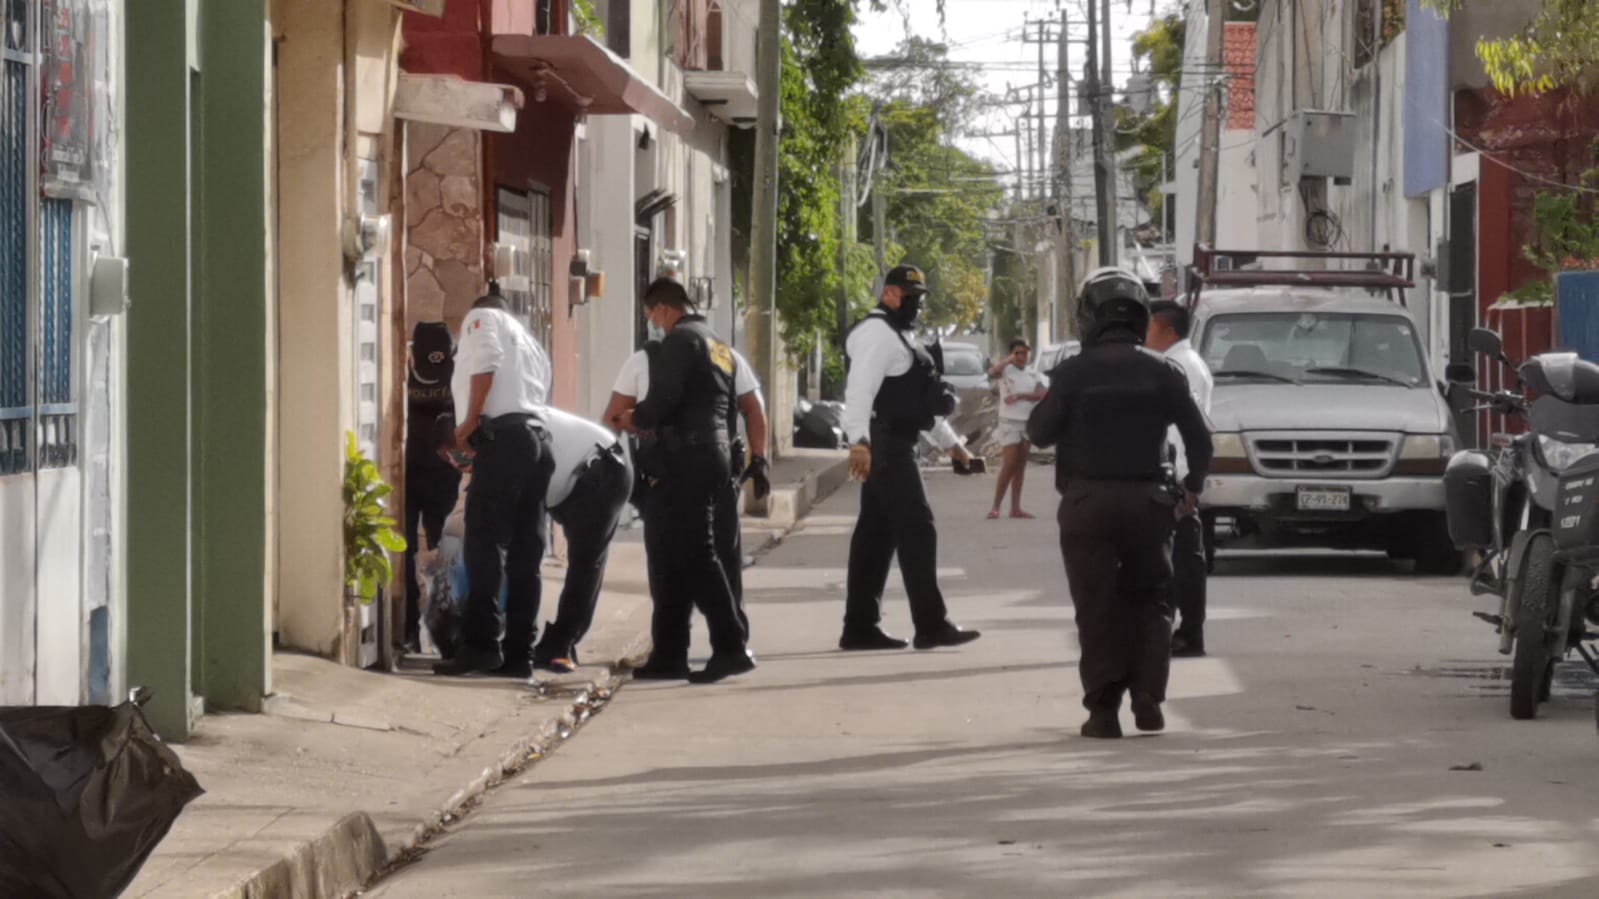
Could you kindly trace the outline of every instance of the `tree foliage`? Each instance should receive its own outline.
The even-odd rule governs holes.
[[[903,44],[892,63],[873,78],[872,100],[857,95],[851,103],[863,119],[873,113],[887,137],[889,165],[876,188],[885,190],[885,217],[898,252],[885,254],[889,265],[904,260],[927,271],[930,291],[922,316],[928,327],[957,331],[969,329],[980,321],[988,295],[986,272],[989,252],[981,222],[998,208],[1003,198],[993,166],[954,146],[954,139],[971,124],[984,97],[969,73],[947,66],[946,46],[914,37]],[[870,211],[864,209],[859,234],[871,234]]]
[[[1506,94],[1544,92],[1566,86],[1586,95],[1599,87],[1599,11],[1592,0],[1543,0],[1538,12],[1520,33],[1498,38],[1481,38],[1476,45],[1476,52],[1494,86]],[[1467,0],[1423,0],[1423,5],[1447,13],[1462,8]],[[1474,4],[1499,4],[1504,0],[1469,0]]]
[[[1136,147],[1139,151],[1131,166],[1133,181],[1152,216],[1159,222],[1163,211],[1163,196],[1159,190],[1162,172],[1175,172],[1175,146],[1177,99],[1182,70],[1186,24],[1181,16],[1174,11],[1152,21],[1148,28],[1135,35],[1132,46],[1134,57],[1146,65],[1151,82],[1150,112],[1139,114],[1126,107],[1116,109],[1116,144],[1118,151]]]

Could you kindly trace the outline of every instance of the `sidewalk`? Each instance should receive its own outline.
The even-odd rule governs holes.
[[[392,862],[410,853],[424,837],[473,804],[484,791],[553,749],[604,706],[620,683],[616,668],[647,655],[650,606],[637,530],[617,535],[593,628],[578,651],[584,666],[574,675],[548,678],[542,691],[513,681],[434,679],[420,662],[392,675],[345,668],[317,658],[280,652],[274,658],[272,696],[263,715],[211,714],[202,719],[192,739],[174,749],[208,792],[188,808],[125,894],[129,897],[244,897],[256,899],[345,896]],[[774,506],[797,518],[845,480],[843,454],[801,452],[774,467]],[[793,527],[793,519],[745,518],[745,552],[757,556]],[[561,568],[547,566],[545,596],[552,601],[561,586]]]

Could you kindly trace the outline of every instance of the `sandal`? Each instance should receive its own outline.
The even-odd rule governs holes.
[[[989,520],[997,520],[1000,516],[999,510],[995,509],[987,513],[986,518]]]

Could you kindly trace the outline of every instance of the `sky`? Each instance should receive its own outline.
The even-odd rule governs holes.
[[[950,60],[972,64],[979,74],[979,84],[1002,99],[1009,85],[1019,87],[1037,83],[1038,45],[1023,42],[1025,23],[1064,9],[1077,42],[1071,45],[1069,70],[1079,77],[1086,60],[1086,18],[1082,0],[946,0],[946,20],[941,31],[936,0],[889,0],[890,9],[882,13],[863,12],[855,30],[858,53],[864,58],[892,53],[908,34],[948,43]],[[1005,132],[1013,132],[1023,105],[996,107],[974,129],[981,133],[964,137],[956,142],[965,150],[991,162],[1005,172],[1013,171],[1016,160],[1016,138]],[[1132,73],[1131,36],[1148,25],[1152,6],[1161,13],[1182,5],[1176,0],[1111,0],[1113,73],[1119,85]],[[1052,127],[1056,93],[1052,85],[1045,94],[1050,118],[1045,127]],[[1046,47],[1046,65],[1052,76],[1056,63],[1056,47]]]

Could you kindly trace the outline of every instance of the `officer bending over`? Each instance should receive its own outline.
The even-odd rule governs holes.
[[[732,480],[730,422],[734,404],[734,363],[731,351],[699,315],[690,312],[687,290],[673,278],[656,279],[642,298],[647,318],[666,333],[651,366],[648,395],[635,407],[619,416],[622,427],[655,432],[662,462],[659,481],[661,518],[645,526],[670,521],[661,550],[652,634],[657,639],[649,662],[634,675],[659,679],[686,677],[692,682],[707,683],[753,670],[756,663],[746,647],[746,635],[716,541],[716,510]],[[691,609],[697,605],[707,620],[713,654],[701,672],[686,671]]]
[[[551,368],[547,355],[519,320],[510,314],[505,300],[492,287],[489,294],[479,298],[463,321],[452,384],[456,413],[455,447],[473,454],[472,476],[467,489],[463,551],[469,585],[461,626],[461,643],[453,657],[433,666],[436,674],[456,676],[480,671],[524,678],[531,676],[531,652],[542,584],[540,570],[546,541],[544,505],[552,468],[544,422]],[[507,599],[503,614],[498,603],[503,574]]]
[[[1136,726],[1145,732],[1164,729],[1163,703],[1170,665],[1170,541],[1176,519],[1193,511],[1212,456],[1209,430],[1178,364],[1142,347],[1149,318],[1148,298],[1142,283],[1126,272],[1111,268],[1094,271],[1082,284],[1076,306],[1083,351],[1058,365],[1047,394],[1029,418],[1028,434],[1035,446],[1057,446],[1056,486],[1062,497],[1059,509],[1060,544],[1074,608],[1081,653],[1079,669],[1089,716],[1081,731],[1088,738],[1121,737],[1118,715],[1123,694],[1130,691]],[[1189,468],[1178,496],[1166,481],[1165,455],[1168,428],[1175,425],[1182,438]]]
[[[917,650],[965,644],[981,636],[976,630],[963,630],[948,620],[945,602],[936,580],[937,531],[915,455],[920,432],[932,430],[935,441],[947,449],[959,443],[955,433],[940,418],[952,412],[955,398],[941,382],[938,363],[927,347],[910,339],[927,288],[923,272],[914,266],[900,265],[886,274],[880,304],[851,330],[846,341],[847,366],[844,427],[850,441],[850,476],[863,481],[859,514],[850,544],[844,625],[839,645],[845,651],[903,649],[908,643],[881,630],[881,597],[896,553],[910,604]]]
[[[633,471],[616,436],[602,426],[562,410],[551,408],[545,410],[554,469],[545,501],[551,518],[562,527],[567,543],[567,566],[555,621],[547,627],[533,653],[534,668],[568,674],[577,664],[575,647],[590,628],[605,571],[609,547],[634,483]]]

